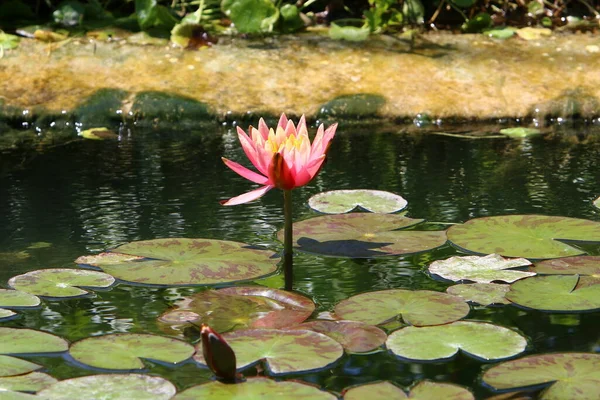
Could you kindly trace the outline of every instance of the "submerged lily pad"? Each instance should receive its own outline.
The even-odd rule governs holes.
[[[169,285],[202,285],[255,279],[274,272],[278,261],[274,252],[256,249],[242,243],[227,241],[200,239],[172,238],[133,242],[119,247],[114,251],[119,253],[144,257],[151,260],[131,261],[114,264],[110,263],[98,265],[106,272],[122,280],[146,284]]]
[[[57,382],[58,380],[44,373],[36,372],[32,372],[30,373],[16,376],[0,377],[0,392],[7,391],[16,391],[37,392]]]
[[[461,284],[448,287],[446,291],[448,293],[462,298],[466,301],[474,302],[484,306],[492,304],[511,304],[505,297],[506,293],[510,290],[510,285],[503,284],[483,283],[475,283],[473,284]]]
[[[516,128],[509,128],[501,129],[499,133],[515,138],[523,138],[540,134],[542,132],[536,128],[514,127]]]
[[[530,269],[539,274],[546,274],[550,275],[559,274],[569,274],[590,275],[600,277],[600,256],[576,256],[557,259],[545,260],[537,263]]]
[[[244,400],[251,399],[274,400],[279,400],[287,398],[292,399],[294,398],[306,400],[334,400],[338,397],[312,386],[298,382],[290,381],[275,381],[270,379],[259,377],[255,378],[249,378],[244,382],[233,384],[226,384],[216,381],[190,388],[176,395],[172,400],[195,400],[200,399],[223,400]]]
[[[177,303],[177,308],[162,315],[158,321],[172,326],[172,329],[176,331],[192,323],[198,326],[203,323],[208,325],[218,332],[224,332],[235,329],[262,328],[272,328],[276,329],[301,323],[311,315],[315,308],[313,301],[306,297],[293,292],[256,286],[257,287],[233,287],[216,290],[209,290],[195,294]]]
[[[308,202],[309,206],[313,209],[322,213],[333,214],[346,213],[358,208],[368,211],[378,213],[393,213],[404,209],[407,205],[407,201],[400,196],[393,193],[376,190],[335,190],[317,194],[311,197]]]
[[[422,219],[413,219],[398,215],[373,213],[350,213],[344,214],[322,216],[294,223],[293,227],[294,239],[299,250],[324,255],[361,258],[409,254],[421,252],[441,246],[447,241],[445,231],[397,231],[396,229],[404,228],[421,223]],[[283,240],[283,229],[277,233],[279,240]]]
[[[114,334],[110,335],[92,337],[73,343],[69,352],[74,359],[84,364],[97,368],[118,370],[127,369],[144,369],[144,362],[139,358],[150,359],[170,363],[178,363],[187,359],[194,353],[194,349],[191,345],[176,339],[146,334]]]
[[[102,272],[76,269],[43,269],[29,272],[25,274],[12,277],[8,282],[11,287],[35,295],[53,297],[73,297],[88,294],[89,292],[78,287],[90,287],[105,288],[111,286],[115,280],[112,276]]]
[[[600,242],[600,223],[588,220],[553,216],[531,215],[507,215],[472,219],[463,224],[451,226],[447,233],[449,241],[458,247],[470,252],[486,254],[496,253],[508,257],[523,257],[533,259],[539,259],[556,258],[583,254],[584,252],[563,242],[568,241]]]
[[[342,346],[337,342],[325,335],[316,332],[305,330],[250,329],[230,332],[222,335],[234,351],[236,355],[237,369],[241,369],[263,360],[267,369],[274,375],[316,370],[322,369],[336,362],[344,353]],[[205,364],[201,350],[194,355],[194,359],[201,364]]]
[[[43,367],[42,366],[31,362],[14,357],[4,355],[0,355],[0,376],[5,376],[20,375],[25,374],[39,369]]]
[[[505,362],[488,369],[483,376],[483,381],[487,384],[498,390],[515,389],[543,384],[551,385],[541,393],[539,400],[560,400],[564,399],[593,400],[600,398],[600,355],[589,353],[557,353],[551,354],[535,355]]]
[[[394,354],[407,359],[427,361],[448,359],[456,355],[459,350],[477,358],[485,360],[496,360],[514,356],[524,351],[527,344],[526,339],[510,329],[488,323],[465,321],[458,321],[453,323],[444,325],[424,327],[409,326],[396,331],[389,335],[386,345]]]
[[[0,354],[17,354],[40,353],[62,352],[68,350],[68,344],[64,339],[45,332],[28,329],[11,328],[5,327],[0,327]]]
[[[510,291],[506,294],[506,298],[512,302],[524,307],[546,311],[587,311],[600,309],[600,278],[586,276],[570,275],[552,275],[548,276],[534,277],[519,281],[511,285]]]
[[[457,256],[442,260],[435,261],[429,265],[429,272],[449,280],[455,281],[466,280],[481,283],[490,283],[493,281],[499,281],[512,282],[526,277],[535,275],[535,272],[531,272],[512,270],[509,269],[531,265],[530,261],[524,258],[512,259],[506,259],[497,254],[491,254],[486,256]]]
[[[338,317],[348,320],[359,321],[372,325],[378,325],[400,316],[404,322],[417,326],[444,324],[458,320],[469,314],[470,306],[458,297],[443,293],[431,291],[414,291],[399,289],[393,289],[359,294],[342,301],[335,306],[335,313]]]
[[[15,308],[34,307],[39,305],[41,301],[37,296],[22,291],[16,290],[0,289],[0,307],[11,308]]]
[[[167,400],[172,398],[176,394],[176,389],[174,385],[161,377],[136,374],[118,375],[120,374],[112,374],[108,375],[94,375],[75,378],[60,381],[37,393],[39,397],[46,400],[98,399],[109,400]]]
[[[446,383],[440,383],[429,381],[421,381],[411,389],[409,395],[406,395],[402,389],[387,381],[361,385],[350,388],[345,392],[343,399],[348,400],[377,399],[423,399],[466,400],[474,400],[473,394],[469,390],[457,385]]]

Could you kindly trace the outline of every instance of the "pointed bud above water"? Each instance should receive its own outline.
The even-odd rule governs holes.
[[[202,324],[201,329],[202,349],[204,358],[207,365],[218,378],[224,381],[236,381],[236,360],[235,353],[222,336],[206,324]]]

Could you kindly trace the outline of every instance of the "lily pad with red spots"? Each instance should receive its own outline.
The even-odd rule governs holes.
[[[234,351],[236,355],[237,369],[242,369],[252,365],[262,360],[267,370],[273,375],[319,370],[327,367],[336,362],[344,353],[343,347],[336,341],[323,334],[307,330],[249,329],[251,330],[240,330],[226,333],[222,335]],[[201,364],[205,364],[200,346],[193,358]]]
[[[14,357],[4,355],[0,355],[0,377],[7,376],[20,375],[28,373],[42,368],[42,366],[31,362]]]
[[[106,288],[112,285],[115,280],[112,276],[102,272],[78,269],[43,269],[29,272],[25,274],[12,277],[8,282],[10,286],[18,290],[31,294],[39,296],[56,297],[73,297],[85,295],[89,293],[87,290],[81,289],[81,287],[102,288]]]
[[[57,382],[58,380],[44,373],[36,372],[32,372],[26,374],[15,376],[0,377],[0,393],[5,393],[5,391],[18,392],[37,392]]]
[[[172,333],[178,333],[192,323],[198,326],[203,323],[209,325],[218,332],[224,332],[236,329],[261,328],[281,328],[301,323],[311,315],[315,308],[313,301],[306,297],[293,292],[256,286],[257,287],[233,287],[216,290],[209,290],[197,293],[177,303],[176,308],[163,314],[158,320]]]
[[[511,269],[531,265],[530,261],[524,258],[512,259],[506,259],[497,254],[491,254],[486,256],[457,256],[442,260],[435,261],[429,265],[429,271],[430,273],[452,281],[460,281],[464,280],[482,283],[489,283],[496,281],[512,282],[526,277],[535,275],[535,272],[520,271]]]
[[[272,400],[291,399],[314,400],[334,400],[338,397],[310,385],[292,381],[276,381],[266,378],[259,377],[257,378],[248,378],[245,382],[234,384],[226,384],[216,381],[190,388],[176,395],[172,400],[195,400],[200,399],[223,400],[246,400],[251,399]]]
[[[514,356],[526,350],[527,340],[513,330],[488,323],[468,321],[458,321],[450,324],[436,326],[420,327],[410,326],[398,330],[389,335],[386,345],[397,356],[407,359],[423,361],[445,360],[454,357],[460,350],[479,359],[488,361],[502,359]]]
[[[115,251],[119,253],[145,258],[116,263],[94,262],[103,270],[122,280],[144,284],[163,285],[202,285],[249,280],[273,273],[279,260],[274,252],[253,248],[248,245],[236,242],[205,239],[172,238],[133,242],[118,247]]]
[[[47,353],[62,352],[68,350],[68,343],[63,339],[46,332],[28,329],[0,327],[0,354],[18,354]]]
[[[375,190],[335,190],[317,194],[311,197],[308,202],[309,206],[316,211],[329,214],[337,214],[350,212],[356,209],[360,209],[376,213],[393,213],[404,209],[407,205],[407,201],[400,196],[390,192]]]
[[[505,362],[488,369],[483,376],[483,382],[498,390],[518,389],[545,384],[549,385],[538,398],[542,400],[560,400],[564,399],[593,400],[600,398],[600,354],[586,353],[557,353],[530,356]]]
[[[179,340],[155,335],[143,334],[114,334],[110,335],[92,337],[73,343],[69,351],[74,359],[82,363],[96,368],[118,370],[144,369],[144,362],[140,359],[149,359],[174,364],[181,362],[191,357],[195,349],[190,345]]]
[[[575,256],[556,259],[545,260],[535,263],[531,270],[539,274],[555,275],[556,274],[571,275],[575,274],[582,275],[591,275],[600,277],[600,256]]]
[[[532,259],[545,259],[572,256],[583,254],[583,251],[566,243],[575,241],[588,242],[600,242],[600,223],[588,220],[554,216],[530,215],[508,215],[473,219],[463,224],[451,226],[447,231],[448,240],[456,246],[464,250],[475,253],[486,254],[496,253],[508,257],[522,257]]]
[[[335,313],[338,317],[348,320],[358,321],[373,325],[378,325],[400,317],[405,323],[418,326],[446,324],[463,318],[469,313],[470,307],[461,298],[444,293],[429,291],[413,291],[401,289],[387,290],[363,293],[349,298],[338,303],[335,307]]]
[[[505,284],[483,283],[476,283],[472,284],[461,284],[448,287],[445,292],[462,298],[466,301],[477,303],[484,306],[495,304],[511,304],[505,297],[506,293],[510,290],[510,285]]]
[[[323,255],[344,257],[365,258],[381,256],[400,255],[418,253],[442,246],[446,243],[446,231],[403,231],[398,229],[406,228],[424,221],[420,219],[413,219],[398,215],[373,213],[351,213],[344,214],[322,216],[294,223],[293,230],[295,245],[299,250]],[[279,240],[283,240],[283,229],[277,233]]]
[[[378,382],[351,387],[345,391],[343,398],[345,400],[380,399],[405,399],[426,400],[433,399],[456,400],[474,400],[473,394],[467,389],[457,385],[446,383],[440,383],[429,381],[421,381],[411,389],[407,396],[402,389],[387,381]]]

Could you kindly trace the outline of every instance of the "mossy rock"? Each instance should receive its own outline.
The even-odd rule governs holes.
[[[118,110],[122,110],[124,102],[129,93],[123,90],[105,88],[107,89],[100,89],[89,97],[73,111],[75,121],[82,124],[82,129],[98,126],[109,126],[121,123],[124,116]]]
[[[154,124],[159,124],[162,122],[171,122],[184,123],[187,121],[196,121],[206,119],[210,114],[208,106],[203,103],[191,98],[174,94],[154,91],[145,91],[137,94],[133,103],[131,110],[137,120],[143,122],[148,122]]]
[[[326,103],[321,106],[317,116],[322,117],[341,117],[353,119],[358,119],[377,116],[379,109],[387,102],[383,96],[374,94],[355,94],[353,95],[345,95],[337,97]]]
[[[541,118],[556,118],[571,119],[580,117],[583,118],[591,118],[600,115],[600,100],[595,96],[579,88],[565,91],[555,98],[541,104],[536,105],[531,111],[532,114]]]

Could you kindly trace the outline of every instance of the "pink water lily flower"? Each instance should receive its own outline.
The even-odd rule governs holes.
[[[222,202],[223,205],[236,205],[246,203],[259,198],[274,187],[284,190],[290,190],[307,184],[317,175],[324,161],[331,140],[335,134],[337,124],[333,124],[325,130],[321,124],[312,143],[309,138],[305,118],[301,117],[297,126],[282,113],[276,129],[269,129],[262,117],[259,121],[258,130],[251,126],[248,134],[238,127],[237,131],[240,142],[245,153],[259,173],[253,171],[233,161],[223,158],[224,163],[234,171],[246,179],[263,186],[257,189]]]

